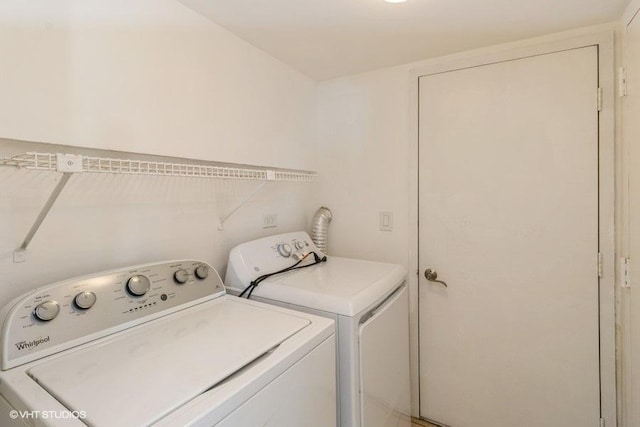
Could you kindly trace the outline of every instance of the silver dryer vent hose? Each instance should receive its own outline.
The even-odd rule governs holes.
[[[327,239],[328,225],[332,219],[332,213],[327,207],[320,207],[315,213],[313,218],[311,238],[317,247],[325,254],[327,254],[328,244]]]

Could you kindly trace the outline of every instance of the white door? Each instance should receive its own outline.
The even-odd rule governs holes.
[[[598,48],[586,47],[420,77],[419,160],[419,262],[420,416],[453,427],[598,427],[600,412],[599,390],[598,167]],[[431,267],[448,286],[424,279],[424,270]]]

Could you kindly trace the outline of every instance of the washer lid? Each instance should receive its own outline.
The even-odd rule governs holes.
[[[253,295],[347,316],[354,316],[371,306],[393,291],[405,278],[406,270],[400,265],[337,257],[329,257],[326,263],[274,276],[260,283]]]
[[[114,338],[35,366],[27,372],[30,376],[71,411],[84,411],[87,417],[82,421],[95,426],[107,426],[126,425],[145,426],[157,421],[215,385],[310,324],[308,319],[256,306],[231,298],[221,298],[158,320],[118,335]]]

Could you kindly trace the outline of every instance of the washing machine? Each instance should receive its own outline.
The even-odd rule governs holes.
[[[337,326],[338,424],[344,427],[410,426],[410,415],[408,295],[405,268],[399,265],[323,255],[305,232],[294,232],[264,238],[239,245],[230,252],[225,279],[227,290],[232,294],[333,319]]]
[[[209,264],[195,260],[180,260],[128,267],[55,283],[29,292],[10,303],[1,311],[2,328],[0,356],[0,425],[5,426],[172,426],[316,426],[321,427],[335,425],[335,323],[329,319],[227,295],[219,275]]]

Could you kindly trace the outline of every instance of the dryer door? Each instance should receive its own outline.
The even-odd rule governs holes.
[[[360,327],[360,387],[361,411],[361,427],[411,426],[410,411],[409,343],[408,304],[408,289],[403,285],[380,306],[373,313]]]

